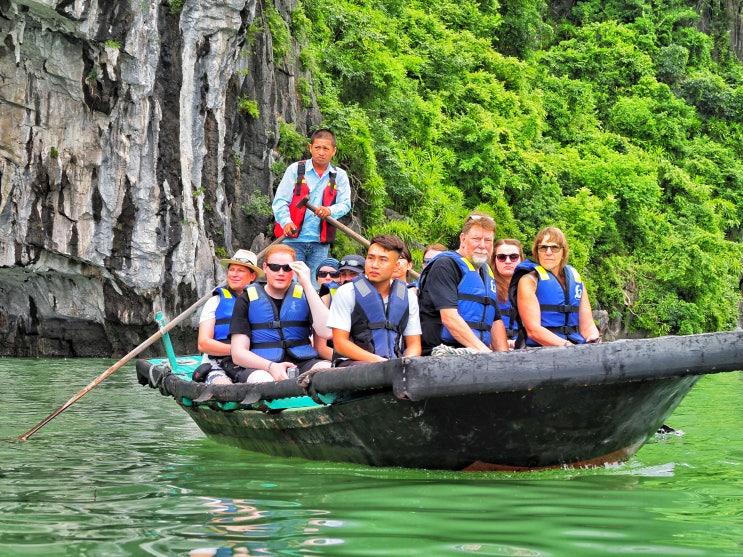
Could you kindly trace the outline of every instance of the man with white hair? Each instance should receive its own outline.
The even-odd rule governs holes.
[[[422,271],[419,282],[419,298],[422,333],[422,355],[464,352],[508,351],[507,337],[498,307],[494,275],[488,264],[493,248],[496,224],[491,216],[475,210],[466,217],[460,237],[460,246],[458,250],[444,252],[434,257]]]

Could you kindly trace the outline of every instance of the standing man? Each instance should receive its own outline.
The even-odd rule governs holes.
[[[420,325],[416,295],[408,290],[406,282],[391,277],[399,264],[398,260],[405,247],[400,239],[392,235],[376,235],[371,241],[366,259],[365,274],[339,287],[331,305],[328,327],[332,329],[335,353],[342,358],[337,367],[388,360],[402,356],[417,356],[421,354]]]
[[[297,367],[299,373],[314,369],[329,368],[330,362],[319,357],[310,340],[313,330],[316,335],[329,339],[331,332],[326,326],[328,310],[311,284],[310,270],[305,263],[296,261],[293,249],[285,244],[278,244],[268,248],[263,266],[266,277],[265,287],[258,283],[250,284],[236,302],[230,326],[232,361],[243,368],[232,379],[238,382],[258,383],[288,379],[287,369]],[[293,280],[295,272],[297,276],[297,284]]]
[[[262,277],[264,273],[257,265],[257,259],[254,253],[248,250],[239,249],[231,259],[223,259],[219,261],[227,267],[227,284],[214,289],[214,296],[207,301],[201,312],[198,331],[198,350],[203,353],[202,364],[211,364],[211,369],[205,377],[206,384],[232,384],[232,380],[227,375],[222,367],[223,362],[230,354],[229,327],[236,299],[241,295],[245,287],[255,281],[258,276]]]
[[[507,337],[498,307],[494,275],[488,264],[492,254],[496,224],[493,218],[485,213],[474,211],[466,218],[460,238],[460,247],[456,252],[446,251],[434,258],[423,270],[420,277],[420,307],[422,330],[422,355],[430,355],[433,349],[443,345],[437,352],[447,353],[446,347],[465,348],[478,352],[508,351]]]
[[[314,287],[319,288],[314,279],[316,270],[320,262],[328,257],[329,247],[335,236],[335,227],[323,219],[329,216],[338,220],[351,210],[351,198],[349,180],[345,171],[331,164],[331,160],[336,152],[336,138],[332,131],[325,129],[319,129],[312,134],[309,147],[312,159],[293,163],[287,169],[276,191],[272,207],[276,222],[274,233],[278,238],[282,233],[287,235],[285,242],[295,250],[297,261],[304,261],[310,269]],[[298,202],[307,195],[311,204],[317,208],[315,212],[307,211],[306,207],[297,207]]]

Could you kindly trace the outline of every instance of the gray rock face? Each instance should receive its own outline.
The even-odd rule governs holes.
[[[173,318],[223,280],[225,275],[214,254],[217,247],[230,253],[241,247],[259,250],[270,221],[270,212],[246,214],[252,198],[270,200],[274,179],[269,166],[275,161],[280,119],[293,124],[302,132],[322,119],[316,107],[304,109],[296,90],[298,46],[283,60],[273,60],[271,36],[259,3],[254,0],[185,0],[181,12],[171,13],[168,2],[96,0],[0,0],[0,297],[0,356],[121,356],[157,330],[152,317],[157,310]],[[195,350],[196,311],[186,327],[172,332],[177,350]],[[296,4],[276,0],[276,8],[288,26]],[[241,99],[255,100],[258,115],[248,115],[237,109]]]

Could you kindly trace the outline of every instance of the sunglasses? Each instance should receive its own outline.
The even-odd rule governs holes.
[[[317,273],[317,277],[321,278],[328,277],[335,278],[339,278],[340,276],[340,272],[338,271],[326,271],[318,270]]]
[[[476,214],[474,215],[470,215],[466,218],[465,223],[472,221],[475,221],[482,220],[490,222],[494,222],[493,218],[487,215],[480,215]]]
[[[557,245],[538,245],[537,248],[539,252],[544,253],[548,252],[548,250],[550,250],[554,253],[560,252],[563,248],[565,246]]]
[[[496,259],[501,262],[505,262],[508,259],[513,262],[519,260],[517,259],[521,259],[519,254],[510,253],[512,254],[498,254],[496,255]]]
[[[266,265],[270,270],[274,272],[278,272],[282,270],[286,272],[292,272],[292,267],[288,264],[284,264],[266,263]]]

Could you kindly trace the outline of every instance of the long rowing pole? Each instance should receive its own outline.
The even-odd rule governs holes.
[[[368,248],[371,242],[347,226],[335,219],[329,216],[325,217],[319,217],[323,218],[331,224],[341,230],[349,236]],[[317,211],[318,207],[310,203],[307,196],[304,196],[297,204],[298,208],[305,206],[313,212]],[[420,274],[413,270],[408,271],[417,278]]]
[[[0,441],[24,441],[76,402],[136,356],[143,350],[155,342],[172,329],[212,297],[214,293],[210,292],[197,301],[159,330],[100,375],[56,410],[50,414],[34,427],[22,435],[14,438],[3,439]],[[281,235],[257,255],[256,259],[260,260],[270,246],[279,243],[285,239],[286,235]]]

